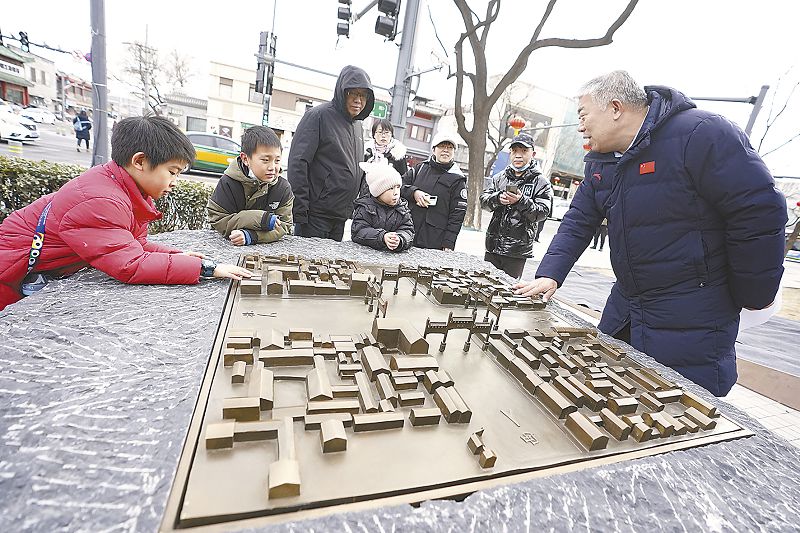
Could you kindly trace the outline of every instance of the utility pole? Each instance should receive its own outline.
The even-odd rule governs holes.
[[[693,100],[719,101],[723,102],[742,103],[752,104],[754,106],[752,110],[747,124],[744,130],[749,138],[756,119],[760,111],[769,88],[769,85],[763,85],[761,88],[758,96],[753,96],[741,98],[713,97],[689,97]]]
[[[395,131],[394,137],[405,140],[406,118],[411,89],[411,65],[413,57],[413,46],[417,24],[417,20],[419,9],[419,0],[407,0],[400,48],[397,65],[395,80],[392,92],[391,111],[391,121]]]
[[[93,97],[94,138],[92,164],[94,166],[106,163],[109,158],[107,119],[108,100],[107,95],[106,47],[105,12],[104,0],[91,0],[90,9],[90,14],[92,34],[91,51],[91,58]]]

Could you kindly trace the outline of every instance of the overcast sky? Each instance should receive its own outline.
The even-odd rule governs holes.
[[[673,0],[669,2],[641,0],[630,19],[616,34],[613,45],[587,50],[544,49],[534,53],[523,79],[567,96],[573,96],[583,82],[598,74],[620,68],[628,70],[644,84],[661,84],[675,87],[690,96],[719,96],[744,97],[757,94],[762,84],[775,86],[779,78],[794,67],[781,84],[788,90],[800,77],[799,47],[795,39],[800,12],[797,2],[774,0]],[[201,98],[208,95],[208,61],[213,60],[253,68],[259,32],[272,27],[273,4],[271,0],[181,1],[106,1],[109,72],[119,72],[127,41],[144,41],[146,26],[149,44],[166,53],[173,49],[190,57],[194,73],[188,92]],[[375,84],[387,87],[393,85],[398,46],[374,34],[375,9],[352,27],[351,38],[337,41],[335,31],[337,2],[333,0],[277,0],[276,30],[278,59],[336,73],[345,64],[356,64],[369,72]],[[4,36],[26,30],[32,42],[43,42],[70,50],[89,51],[91,38],[88,0],[28,0],[24,2],[3,2],[1,27]],[[504,73],[537,24],[547,2],[538,0],[503,0],[500,17],[491,29],[487,51],[490,73]],[[541,36],[547,37],[587,38],[601,36],[627,2],[623,0],[560,0]],[[452,47],[462,27],[460,16],[450,0],[422,0],[415,50],[415,66],[424,70],[446,54],[433,36],[434,25],[454,65]],[[766,139],[762,153],[800,131],[800,89]],[[800,139],[764,159],[775,174],[800,176]],[[452,104],[454,84],[441,72],[423,74],[418,94]],[[716,104],[698,102],[699,106],[721,112],[744,127],[752,107],[745,104]],[[91,79],[87,62],[59,54],[43,54],[56,60],[59,68]],[[751,138],[757,148],[769,110],[769,97]],[[278,64],[275,74],[288,77],[305,77],[303,72]],[[486,1],[472,1],[475,10],[484,16]],[[360,11],[369,1],[353,0],[353,11]],[[779,91],[776,107],[786,98]],[[124,89],[111,85],[116,93]]]

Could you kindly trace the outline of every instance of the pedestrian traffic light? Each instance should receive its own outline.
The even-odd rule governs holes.
[[[377,7],[380,12],[385,15],[379,15],[376,21],[375,30],[376,33],[383,36],[388,40],[394,40],[397,33],[397,23],[401,0],[378,0]]]
[[[23,51],[28,52],[30,51],[29,42],[28,36],[26,32],[20,31],[19,33],[19,37],[20,47]]]
[[[344,6],[339,6],[337,15],[338,19],[345,21],[343,22],[337,22],[337,35],[349,38],[349,31],[351,16],[351,11],[349,6],[352,4],[352,0],[339,0],[339,4],[344,4]]]

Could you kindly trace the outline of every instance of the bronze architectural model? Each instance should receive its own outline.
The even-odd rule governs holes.
[[[411,502],[434,488],[438,497],[464,493],[464,484],[499,482],[512,476],[564,465],[581,468],[600,458],[638,456],[709,442],[748,434],[705,401],[627,357],[624,352],[599,339],[595,329],[575,328],[545,308],[543,301],[515,296],[508,285],[488,273],[406,266],[388,268],[339,260],[308,260],[301,257],[248,255],[241,263],[257,275],[232,286],[208,372],[206,402],[198,404],[199,432],[186,446],[186,476],[179,476],[173,491],[183,495],[176,528],[320,508],[405,494]]]

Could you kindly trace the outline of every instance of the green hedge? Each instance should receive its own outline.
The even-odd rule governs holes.
[[[0,156],[0,223],[12,212],[28,205],[40,197],[57,190],[68,181],[84,172],[86,168],[76,165],[34,161],[16,157]],[[203,183],[181,180],[167,197],[156,201],[156,206],[163,215],[163,219],[150,224],[149,233],[157,233],[179,229],[199,229],[207,227],[206,206],[213,188]]]

